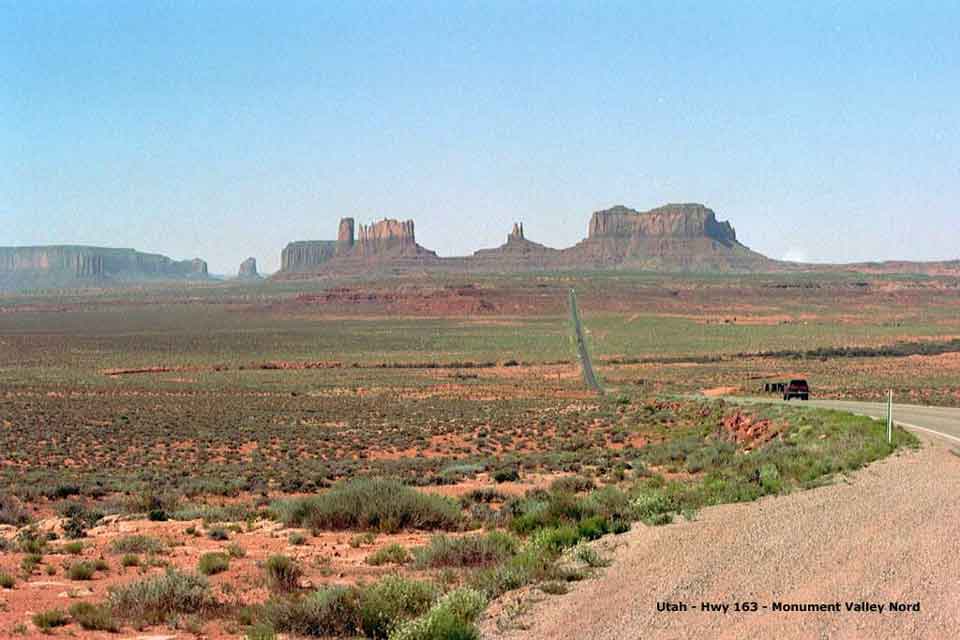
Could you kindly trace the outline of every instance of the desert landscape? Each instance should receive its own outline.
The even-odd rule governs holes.
[[[444,637],[430,625],[454,625],[468,636],[480,620],[512,619],[511,596],[520,593],[562,594],[608,565],[608,542],[632,529],[696,523],[700,510],[833,484],[867,464],[920,444],[899,427],[888,445],[883,423],[835,411],[780,405],[741,405],[731,400],[764,395],[764,382],[805,376],[819,399],[878,401],[892,388],[899,402],[960,407],[960,298],[954,277],[847,273],[682,274],[614,271],[487,274],[432,273],[195,283],[122,290],[88,288],[54,294],[10,294],[3,299],[0,323],[3,484],[0,627],[10,634],[70,633],[74,637],[261,637],[290,636]],[[576,289],[595,366],[606,390],[601,396],[584,387],[572,342],[566,293]]]
[[[0,638],[94,640],[947,640],[960,635],[960,271],[960,46],[957,3],[635,2],[143,1],[0,2]]]

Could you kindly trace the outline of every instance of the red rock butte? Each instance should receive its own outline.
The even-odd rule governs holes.
[[[420,269],[477,272],[511,272],[584,269],[637,269],[693,271],[742,271],[769,270],[776,263],[740,244],[729,222],[718,221],[714,212],[701,204],[669,204],[643,213],[620,205],[596,212],[590,218],[587,238],[567,249],[554,249],[527,239],[522,222],[516,222],[502,246],[476,251],[472,256],[443,258],[416,243],[414,222],[385,219],[370,225],[359,225],[356,237],[354,219],[341,219],[336,241],[293,241],[283,250],[279,278],[319,274],[363,273],[378,269]]]

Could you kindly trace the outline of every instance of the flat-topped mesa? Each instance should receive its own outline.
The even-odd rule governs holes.
[[[0,247],[0,288],[11,288],[82,285],[85,281],[97,281],[103,279],[126,281],[153,279],[206,278],[208,274],[207,263],[199,258],[190,260],[176,261],[162,255],[144,253],[131,249],[70,245],[52,245],[47,246],[13,247]]]
[[[371,258],[376,257],[413,257],[436,254],[417,245],[415,238],[414,220],[401,221],[393,219],[384,219],[370,225],[360,225],[357,239],[352,254],[357,257]]]
[[[641,212],[619,205],[609,209],[595,212],[590,220],[588,239],[599,238],[636,238],[641,237],[710,238],[726,245],[737,243],[735,231],[729,222],[719,222],[714,212],[701,204],[669,204],[646,212]]]

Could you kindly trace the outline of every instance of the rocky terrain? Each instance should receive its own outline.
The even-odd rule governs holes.
[[[163,255],[144,253],[131,249],[63,245],[61,246],[0,247],[0,290],[27,288],[70,286],[101,282],[105,284],[159,279],[208,278],[207,262],[197,258],[192,260],[176,261]]]
[[[351,217],[341,220],[337,241],[292,242],[283,250],[281,278],[294,274],[363,272],[365,267],[416,268],[474,272],[515,272],[532,270],[633,268],[662,270],[733,271],[772,270],[776,263],[742,245],[729,222],[719,222],[714,212],[700,204],[671,204],[649,211],[641,212],[621,206],[594,213],[589,224],[587,238],[573,247],[557,250],[526,239],[522,223],[516,223],[504,244],[497,248],[477,250],[472,256],[443,258],[416,243],[413,221],[384,220],[369,226],[360,225],[358,237],[354,238],[354,222]]]

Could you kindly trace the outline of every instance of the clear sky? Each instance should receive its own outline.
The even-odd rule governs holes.
[[[749,2],[453,2],[334,2],[0,0],[0,245],[79,243],[134,247],[180,258],[205,257],[213,272],[232,273],[248,254],[257,257],[263,271],[277,269],[281,248],[292,239],[334,239],[339,217],[416,219],[418,242],[447,256],[502,244],[513,220],[523,220],[528,238],[561,248],[584,237],[590,212],[619,203],[643,210],[668,202],[702,202],[735,225],[742,242],[772,257],[837,261],[959,258],[960,248],[960,3],[943,1]]]

